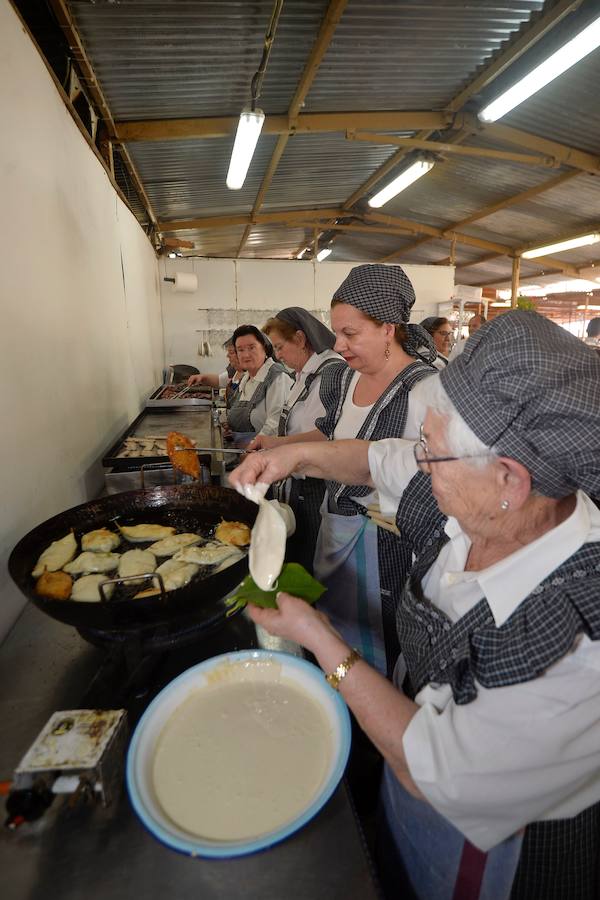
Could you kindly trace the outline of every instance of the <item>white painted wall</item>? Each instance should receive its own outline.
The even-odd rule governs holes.
[[[3,426],[0,444],[0,500],[3,518],[0,536],[0,639],[25,602],[8,577],[6,563],[10,550],[22,535],[42,520],[96,495],[104,483],[100,460],[110,443],[139,411],[142,399],[160,382],[164,359],[158,269],[154,252],[138,223],[116,194],[103,169],[69,115],[41,58],[6,0],[0,1],[0,104],[3,126],[0,144],[0,189],[3,233],[0,240],[0,407]]]
[[[196,366],[201,372],[219,372],[225,367],[225,357],[220,346],[238,324],[255,324],[260,327],[268,317],[288,306],[302,306],[327,319],[332,295],[356,263],[299,261],[295,260],[249,260],[182,258],[171,259],[167,258],[160,261],[162,306],[165,338],[165,356],[167,363],[184,363]],[[413,283],[417,299],[410,320],[417,322],[430,315],[438,315],[438,304],[448,302],[454,288],[454,267],[408,265],[403,267]],[[161,280],[166,276],[172,277],[177,272],[195,273],[198,277],[198,290],[193,293],[176,293],[172,284]],[[198,355],[199,342],[208,338],[214,354],[207,358]]]

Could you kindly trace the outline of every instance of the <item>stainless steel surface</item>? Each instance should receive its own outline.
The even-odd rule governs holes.
[[[172,431],[184,433],[197,444],[221,450],[222,446],[222,434],[221,425],[210,404],[202,408],[183,408],[175,406],[170,409],[153,410],[147,408],[128,429],[118,442],[114,444],[104,457],[103,462],[106,468],[131,471],[135,470],[139,471],[140,466],[168,462],[166,454],[156,456],[134,457],[121,456],[125,449],[125,442],[128,437],[163,439]],[[223,457],[215,452],[211,457],[211,476],[220,477],[224,466]]]
[[[268,897],[290,900],[353,900],[376,900],[378,895],[345,788],[341,785],[321,813],[296,835],[268,851],[240,859],[213,861],[189,858],[163,847],[144,830],[132,811],[125,793],[107,810],[98,805],[69,809],[64,799],[59,796],[41,820],[12,832],[0,830],[0,860],[3,900],[82,900],[128,900],[132,895],[149,900],[163,900],[171,895],[179,900],[264,900]],[[85,643],[74,630],[50,619],[29,604],[0,650],[0,710],[3,734],[0,750],[0,777],[8,777],[53,710],[77,707],[86,685],[99,666],[101,651]]]
[[[176,408],[180,407],[211,408],[212,401],[210,397],[187,397],[185,395],[189,389],[186,385],[175,397],[165,398],[162,395],[166,388],[172,388],[172,384],[166,383],[155,390],[147,399],[145,404],[146,408]]]
[[[170,464],[155,464],[148,466],[143,466],[139,469],[128,471],[122,471],[111,469],[105,471],[105,494],[113,494],[133,490],[138,490],[165,485],[186,482],[191,480],[174,471]],[[211,473],[205,466],[201,466],[200,484],[207,484],[211,482]]]

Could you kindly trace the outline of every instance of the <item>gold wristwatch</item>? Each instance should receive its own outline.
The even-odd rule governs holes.
[[[355,647],[351,652],[336,668],[333,672],[325,676],[327,682],[335,691],[339,690],[339,684],[345,677],[353,665],[361,658],[360,654]]]

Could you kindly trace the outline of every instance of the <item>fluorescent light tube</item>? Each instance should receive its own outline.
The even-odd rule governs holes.
[[[242,189],[249,166],[253,156],[260,133],[264,123],[265,115],[263,111],[259,109],[252,110],[244,109],[240,115],[226,182],[228,188],[234,190]]]
[[[600,306],[598,305],[578,305],[576,310],[583,310],[594,311],[598,311],[600,310]]]
[[[592,233],[575,238],[528,250],[522,253],[521,256],[526,259],[530,259],[554,253],[562,252],[571,249],[596,243],[600,240],[600,233]]]
[[[600,46],[600,16],[563,46],[514,85],[481,110],[477,116],[481,121],[489,123],[494,122],[527,99],[583,58]]]
[[[415,181],[430,171],[434,164],[434,161],[421,160],[416,162],[408,168],[375,195],[368,202],[370,207],[378,208],[382,206],[395,196],[404,190]]]
[[[316,258],[318,262],[322,261],[326,258],[332,253],[332,249],[330,248],[324,248],[317,254]]]

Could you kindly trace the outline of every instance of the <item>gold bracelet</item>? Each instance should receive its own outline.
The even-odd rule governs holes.
[[[354,648],[348,656],[336,668],[333,672],[325,676],[327,682],[334,690],[338,691],[340,682],[345,678],[351,668],[361,657],[359,651]]]

